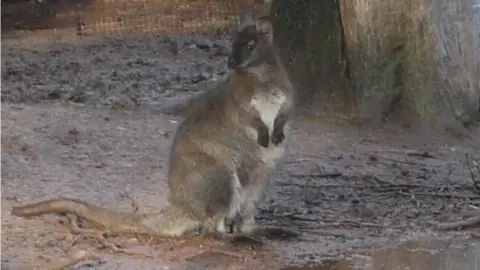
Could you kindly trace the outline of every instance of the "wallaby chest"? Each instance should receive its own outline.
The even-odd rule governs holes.
[[[275,118],[276,118],[282,106],[287,99],[287,95],[277,87],[272,87],[270,90],[258,93],[255,93],[252,97],[250,104],[259,114],[261,119],[269,129],[269,133],[273,131]]]

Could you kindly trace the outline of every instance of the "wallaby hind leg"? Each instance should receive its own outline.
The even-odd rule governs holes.
[[[242,212],[242,214],[237,216],[233,221],[232,228],[233,226],[233,234],[254,237],[264,237],[271,240],[286,240],[298,237],[299,236],[299,232],[286,228],[278,226],[273,226],[261,225],[256,222],[255,217],[256,209],[256,205],[252,203],[248,203],[245,207]]]
[[[234,232],[246,235],[253,233],[257,227],[255,219],[255,215],[257,214],[257,205],[265,199],[269,179],[270,169],[265,169],[262,165],[258,165],[258,167],[251,169],[248,174],[244,174],[241,176],[249,179],[242,179],[246,185],[243,190],[243,193],[245,197],[244,203],[241,207],[241,211],[235,218],[232,228]]]
[[[299,232],[286,228],[278,226],[269,226],[256,224],[255,215],[257,211],[257,202],[261,201],[264,197],[264,192],[258,193],[263,189],[246,189],[247,198],[251,198],[247,202],[243,207],[241,213],[234,219],[232,224],[233,234],[254,237],[264,237],[268,239],[275,240],[286,240],[298,237],[299,236]],[[256,193],[252,191],[258,191]]]
[[[200,153],[188,157],[192,160],[187,160],[176,169],[187,171],[188,175],[182,175],[184,178],[183,185],[188,187],[188,189],[183,189],[182,192],[174,192],[173,200],[185,210],[202,221],[202,234],[219,233],[223,234],[228,233],[225,227],[225,219],[233,219],[240,211],[245,199],[242,193],[242,188],[240,182],[236,173],[233,169],[218,163],[215,159],[205,154]],[[177,186],[173,188],[178,190],[182,186]]]
[[[255,220],[256,206],[253,202],[249,201],[243,205],[240,213],[231,221],[232,233],[246,235],[252,234],[255,229],[256,229],[257,225]]]

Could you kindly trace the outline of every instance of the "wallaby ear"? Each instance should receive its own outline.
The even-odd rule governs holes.
[[[257,31],[265,36],[270,43],[274,42],[273,41],[273,27],[272,22],[269,16],[264,16],[260,17],[256,20],[255,25]]]
[[[253,18],[251,12],[250,14],[247,10],[241,9],[243,10],[240,10],[237,26],[237,28],[240,32],[242,30],[247,26],[256,24]]]

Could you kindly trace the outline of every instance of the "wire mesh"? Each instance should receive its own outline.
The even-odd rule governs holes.
[[[72,0],[68,1],[48,0],[36,0],[32,1],[2,1],[2,32],[42,30],[57,30],[74,31],[76,35],[104,35],[108,36],[135,33],[201,34],[213,33],[227,29],[231,26],[235,16],[240,8],[248,8],[253,11],[261,10],[263,1],[245,0]]]

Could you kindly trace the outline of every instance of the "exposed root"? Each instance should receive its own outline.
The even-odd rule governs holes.
[[[216,249],[217,248],[213,248],[208,251],[204,251],[187,259],[188,260],[190,260],[196,257],[207,255],[208,257],[209,253],[211,255],[219,254],[223,255],[236,259],[243,259],[245,255],[240,252],[231,251]]]
[[[111,250],[116,253],[122,253],[122,249],[116,244],[107,240],[107,239],[100,234],[99,234],[93,238],[99,243],[102,248],[106,248]]]
[[[312,174],[289,174],[289,176],[299,178],[336,178],[341,177],[344,175],[340,173],[314,173]]]
[[[126,198],[130,200],[131,205],[133,209],[132,213],[139,213],[140,211],[140,204],[127,192],[119,194],[121,195],[121,196]]]
[[[118,251],[128,256],[139,257],[147,258],[151,258],[153,256],[150,253],[141,251],[137,251],[130,249],[123,249],[123,248]]]
[[[464,229],[477,226],[480,226],[480,214],[463,220],[451,222],[439,223],[436,224],[436,228],[440,230],[449,230],[460,229]]]
[[[76,215],[68,214],[66,215],[69,221],[70,229],[73,234],[86,235],[96,235],[100,232],[94,229],[86,229],[78,227],[78,226],[77,222],[78,218]]]
[[[407,155],[410,156],[425,158],[435,158],[435,156],[434,156],[428,152],[408,152]]]
[[[138,202],[130,196],[129,197],[131,200],[131,202],[133,209],[132,213],[139,213],[140,211],[140,206]]]
[[[413,196],[411,195],[421,196],[432,196],[437,197],[454,198],[458,198],[472,200],[476,200],[480,199],[480,196],[476,195],[456,194],[449,193],[431,192],[399,192],[397,193],[403,195],[408,196]]]
[[[230,257],[237,259],[243,259],[244,257],[244,255],[242,253],[238,252],[234,252],[223,250],[215,249],[211,249],[210,252],[213,252],[223,254]]]
[[[105,232],[93,229],[88,229],[80,228],[77,223],[78,218],[76,215],[68,214],[65,216],[68,218],[70,227],[71,233],[77,235],[72,242],[71,246],[73,246],[78,239],[78,238],[85,237],[93,238],[102,248],[108,248],[117,253],[121,252],[123,253],[122,249],[116,244],[107,240],[105,236]]]
[[[322,172],[322,174],[324,170],[323,169],[319,163],[314,160],[316,160],[320,159],[316,156],[312,156],[312,158],[300,158],[298,159],[285,161],[284,164],[288,165],[289,164],[300,164],[306,161],[310,162],[311,163],[316,167],[318,172]]]
[[[55,262],[49,264],[34,266],[17,266],[7,268],[13,270],[35,270],[39,269],[46,270],[59,270],[67,268],[76,264],[84,260],[91,258],[95,258],[93,255],[84,250],[73,250],[66,258],[56,259],[52,260]]]

